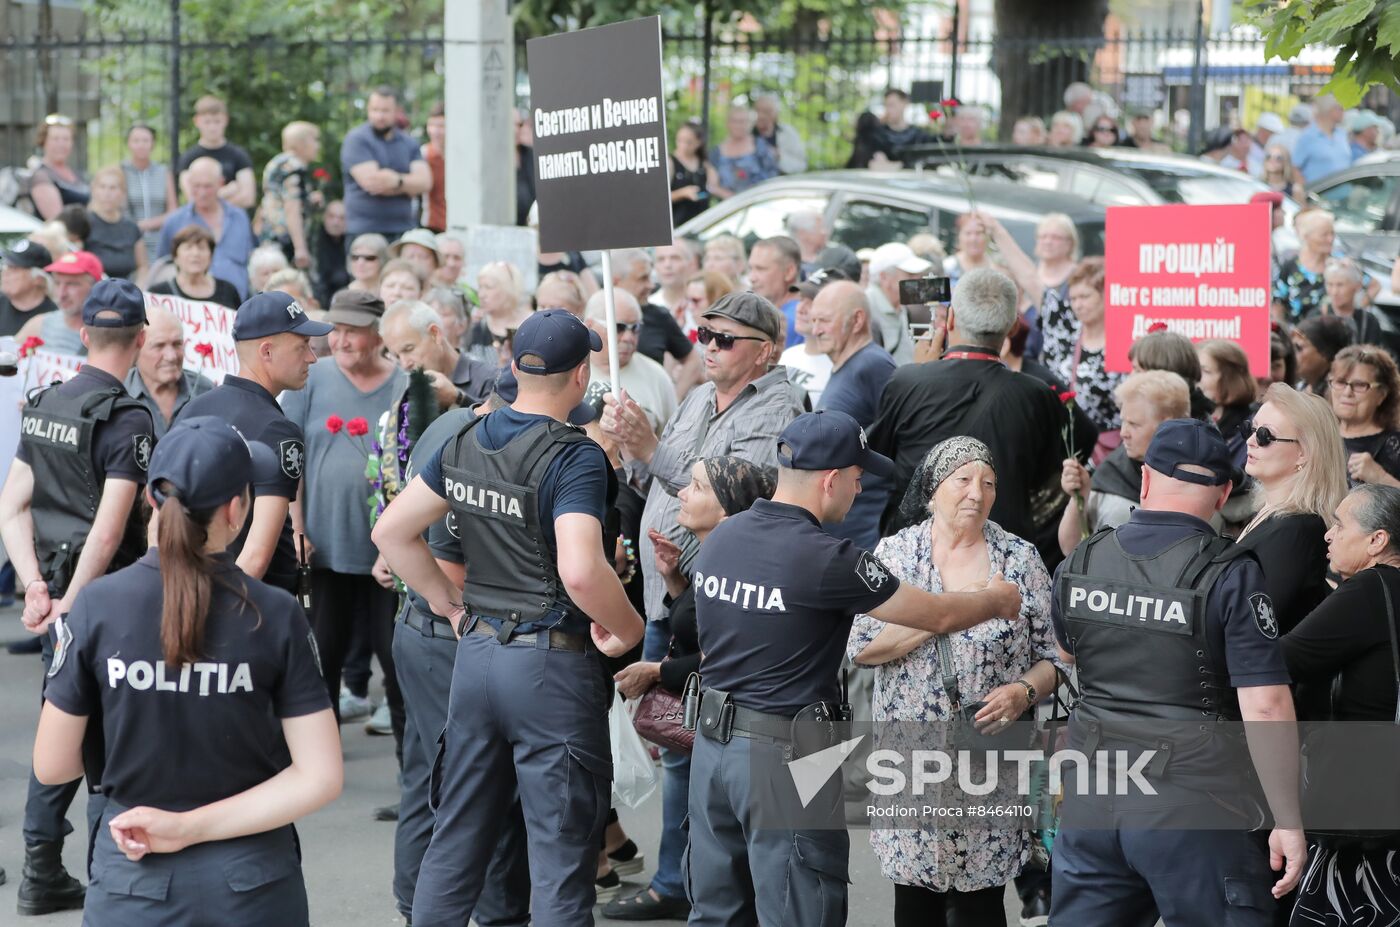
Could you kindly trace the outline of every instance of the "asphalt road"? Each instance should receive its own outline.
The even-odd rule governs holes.
[[[399,927],[404,922],[397,916],[391,892],[393,824],[371,821],[371,809],[398,801],[392,737],[368,737],[359,724],[342,727],[346,774],[345,791],[336,802],[298,823],[304,855],[304,867],[313,924],[341,927]],[[82,915],[77,911],[22,919],[13,913],[22,860],[21,823],[34,731],[37,722],[42,664],[37,656],[15,656],[0,651],[0,863],[9,879],[0,889],[0,925],[21,923],[38,927],[79,927]],[[850,913],[848,924],[856,927],[892,924],[892,888],[880,873],[864,830],[852,830]],[[622,824],[652,862],[660,825],[660,789],[639,810],[621,809]],[[83,874],[85,829],[83,810],[86,795],[81,792],[69,817],[77,829],[64,848],[65,863],[73,874]],[[0,628],[19,629],[18,615],[14,608],[0,610]],[[644,873],[626,877],[623,892],[648,884],[651,866]],[[1008,890],[1008,923],[1015,926],[1020,907],[1013,892]],[[622,923],[599,918],[599,924]]]

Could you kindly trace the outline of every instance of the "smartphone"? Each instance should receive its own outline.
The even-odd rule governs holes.
[[[945,303],[951,300],[951,285],[949,277],[927,277],[922,279],[899,281],[899,300],[901,305],[911,305]]]

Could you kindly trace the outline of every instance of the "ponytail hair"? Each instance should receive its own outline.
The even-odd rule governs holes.
[[[154,486],[166,500],[158,509],[158,547],[163,595],[161,625],[161,641],[164,660],[168,666],[182,666],[194,663],[202,657],[204,631],[213,593],[215,561],[205,549],[209,525],[215,510],[190,512],[179,499],[179,490],[167,481],[161,480]],[[256,606],[248,600],[246,587],[232,590],[256,612]],[[242,496],[245,503],[249,501],[246,487]]]

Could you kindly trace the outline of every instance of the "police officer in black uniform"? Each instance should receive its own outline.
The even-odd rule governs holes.
[[[603,546],[603,522],[617,485],[603,449],[565,420],[586,394],[590,352],[601,349],[601,339],[565,310],[545,310],[526,319],[515,336],[513,366],[520,385],[515,403],[469,423],[429,458],[377,522],[373,538],[395,572],[461,633],[443,737],[432,786],[437,808],[433,837],[419,873],[412,918],[418,927],[465,924],[481,893],[504,809],[519,796],[527,829],[535,924],[584,924],[594,903],[596,864],[609,802],[611,763],[607,724],[608,690],[599,652],[619,656],[640,642],[644,624],[628,600]],[[437,565],[421,533],[452,511],[467,568],[465,589],[454,584]]]
[[[992,618],[1019,615],[1021,598],[1015,585],[996,577],[983,592],[932,594],[902,583],[870,553],[823,530],[822,522],[840,522],[859,491],[863,471],[891,476],[892,461],[868,449],[864,429],[846,413],[828,410],[800,415],[778,437],[779,478],[774,497],[722,522],[699,551],[693,576],[704,688],[691,771],[688,865],[692,925],[824,925],[845,923],[849,844],[842,809],[842,780],[833,766],[824,786],[800,803],[807,815],[788,820],[768,812],[793,794],[793,779],[781,771],[788,762],[834,746],[842,714],[838,672],[855,613],[867,613],[890,623],[946,634]],[[773,777],[752,775],[755,767],[774,769]]]
[[[24,625],[42,638],[45,663],[52,666],[53,644],[50,627],[87,584],[109,571],[131,564],[146,546],[138,495],[153,451],[153,422],[146,408],[126,395],[121,383],[144,342],[145,306],[142,291],[126,280],[102,280],[94,286],[84,305],[82,337],[89,353],[79,373],[68,381],[32,394],[23,414],[20,445],[0,499],[0,527],[8,554],[25,589]],[[82,906],[84,887],[64,870],[61,857],[64,838],[72,829],[65,817],[78,788],[81,769],[65,782],[46,787],[31,776],[24,820],[25,862],[16,908],[21,915],[41,914]],[[89,800],[89,821],[101,810],[100,797]],[[89,786],[95,786],[97,769],[89,770]]]
[[[42,781],[63,782],[85,767],[80,747],[88,724],[101,724],[105,735],[104,791],[108,798],[96,836],[83,924],[93,927],[181,927],[214,923],[306,925],[309,917],[293,821],[337,797],[343,780],[339,737],[307,620],[292,596],[242,574],[229,550],[253,504],[248,484],[272,479],[281,464],[269,448],[248,444],[231,424],[209,417],[186,417],[162,439],[151,460],[148,499],[157,510],[157,546],[131,566],[96,581],[81,593],[63,622],[35,744],[35,773]]]
[[[334,326],[310,319],[293,297],[276,291],[254,295],[238,309],[232,332],[239,360],[239,376],[227,376],[221,385],[189,401],[179,417],[214,416],[232,424],[251,442],[263,443],[277,455],[279,469],[267,481],[254,484],[255,504],[242,533],[231,546],[239,567],[248,575],[290,592],[298,592],[298,562],[288,510],[298,492],[305,462],[304,437],[299,427],[287,419],[275,398],[281,391],[303,389],[315,357],[310,347],[310,338],[328,334]]]
[[[450,621],[433,612],[425,597],[409,587],[394,630],[393,653],[405,704],[405,720],[400,810],[395,837],[394,895],[401,914],[411,916],[418,874],[431,837],[435,817],[429,805],[429,776],[437,746],[437,738],[446,725],[452,675],[458,642]],[[494,927],[528,923],[530,886],[524,823],[518,798],[499,822],[497,849],[471,918],[481,927]],[[499,372],[487,401],[477,408],[456,408],[443,413],[428,426],[415,444],[429,457],[476,417],[515,403],[519,384],[509,366]],[[439,567],[458,588],[464,584],[465,568],[456,515],[450,512],[427,530],[427,543]],[[593,408],[584,402],[569,417],[569,423],[581,427],[593,418]],[[405,476],[408,481],[419,471],[417,455],[410,459]]]
[[[1212,426],[1193,419],[1175,419],[1160,425],[1145,457],[1141,503],[1127,524],[1087,538],[1058,570],[1051,616],[1066,662],[1077,662],[1082,698],[1071,717],[1070,748],[1084,752],[1094,769],[1102,752],[1114,785],[1094,779],[1082,794],[1068,775],[1061,827],[1054,844],[1051,924],[1060,927],[1152,925],[1160,916],[1166,925],[1270,925],[1275,899],[1289,892],[1302,873],[1306,850],[1297,812],[1296,736],[1287,674],[1261,569],[1251,552],[1217,536],[1207,521],[1229,498],[1232,464],[1226,443]],[[1276,824],[1271,834],[1263,834],[1264,806],[1250,775],[1251,759]],[[1137,767],[1144,786],[1120,774]]]

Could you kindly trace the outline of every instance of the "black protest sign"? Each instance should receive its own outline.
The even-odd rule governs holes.
[[[669,148],[667,142],[661,72],[661,37],[659,16],[531,40],[527,44],[535,148],[535,184],[538,207],[540,247],[543,252],[624,248],[668,245],[672,239]]]

